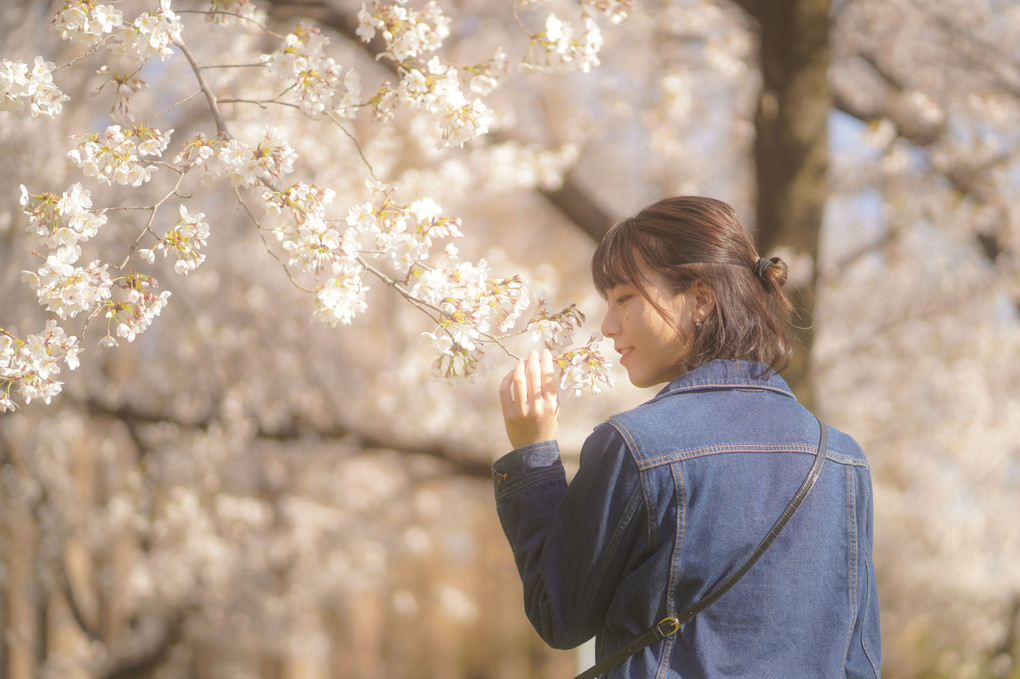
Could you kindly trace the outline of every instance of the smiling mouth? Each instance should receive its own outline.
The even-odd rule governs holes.
[[[626,359],[633,350],[633,346],[628,348],[618,349],[617,350],[620,355],[621,364],[625,358]]]

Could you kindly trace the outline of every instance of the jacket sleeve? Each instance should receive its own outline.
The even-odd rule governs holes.
[[[879,603],[875,571],[872,557],[873,535],[873,520],[872,491],[870,475],[866,472],[860,470],[858,482],[866,491],[867,502],[862,503],[863,523],[865,530],[860,534],[859,552],[862,556],[858,568],[860,586],[858,590],[856,606],[857,616],[847,650],[845,665],[847,679],[879,679],[881,669],[881,637]]]
[[[586,441],[582,449],[579,469],[568,487],[557,444],[553,441],[536,443],[517,449],[497,461],[493,466],[497,510],[522,580],[526,613],[541,637],[554,648],[572,648],[592,637],[602,627],[615,590],[632,552],[642,548],[646,533],[640,530],[640,516],[647,516],[638,471],[622,437],[609,425],[600,425]]]

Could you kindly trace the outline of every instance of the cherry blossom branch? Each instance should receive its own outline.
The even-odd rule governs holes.
[[[86,59],[96,53],[110,38],[109,36],[104,38],[93,47],[82,54],[69,60],[68,62],[58,65],[54,70],[54,72],[67,68],[69,68],[80,61]]]
[[[326,117],[333,122],[354,145],[357,152],[364,164],[373,180],[379,181],[371,164],[365,155],[361,145],[351,132],[348,130],[332,112],[327,112]]]
[[[249,68],[255,68],[260,69],[265,67],[264,62],[255,62],[247,64],[210,64],[201,66],[202,70],[234,69]],[[226,100],[221,99],[219,102],[224,103]]]
[[[179,100],[165,109],[153,115],[149,118],[151,120],[156,119],[178,108],[188,101],[204,92],[200,88],[192,93]]]
[[[281,41],[285,37],[273,31],[261,22],[249,16],[236,12],[232,12],[224,10],[198,10],[180,9],[174,11],[178,14],[199,14],[211,17],[222,16],[226,16],[238,19],[255,25],[268,35]]]
[[[120,265],[115,267],[120,271],[122,271],[134,253],[143,236],[147,233],[152,234],[158,241],[159,237],[155,233],[152,228],[157,212],[162,205],[173,196],[179,196],[178,190],[186,174],[170,165],[162,164],[179,173],[178,177],[171,190],[151,206],[146,206],[144,209],[151,212],[144,228],[134,242],[130,247],[128,252]]]
[[[316,291],[300,284],[291,272],[288,266],[277,254],[266,239],[264,233],[264,228],[259,220],[254,214],[243,199],[238,188],[234,186],[233,190],[238,202],[255,226],[258,234],[268,254],[277,261],[294,287],[302,291],[313,295]]]
[[[181,51],[191,66],[199,85],[207,100],[210,108],[211,113],[214,119],[218,135],[229,136],[227,125],[219,108],[216,97],[209,86],[203,75],[202,69],[191,52],[182,40],[179,40],[174,43]]]

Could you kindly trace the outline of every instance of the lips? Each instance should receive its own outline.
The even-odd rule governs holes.
[[[633,351],[633,347],[626,347],[622,348],[614,348],[621,356],[620,360],[621,364],[629,355]]]

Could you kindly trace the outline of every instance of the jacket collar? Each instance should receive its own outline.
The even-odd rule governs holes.
[[[670,395],[683,392],[741,388],[772,391],[796,399],[785,380],[765,364],[749,361],[723,360],[712,360],[682,375],[671,382],[658,393],[654,400]]]

